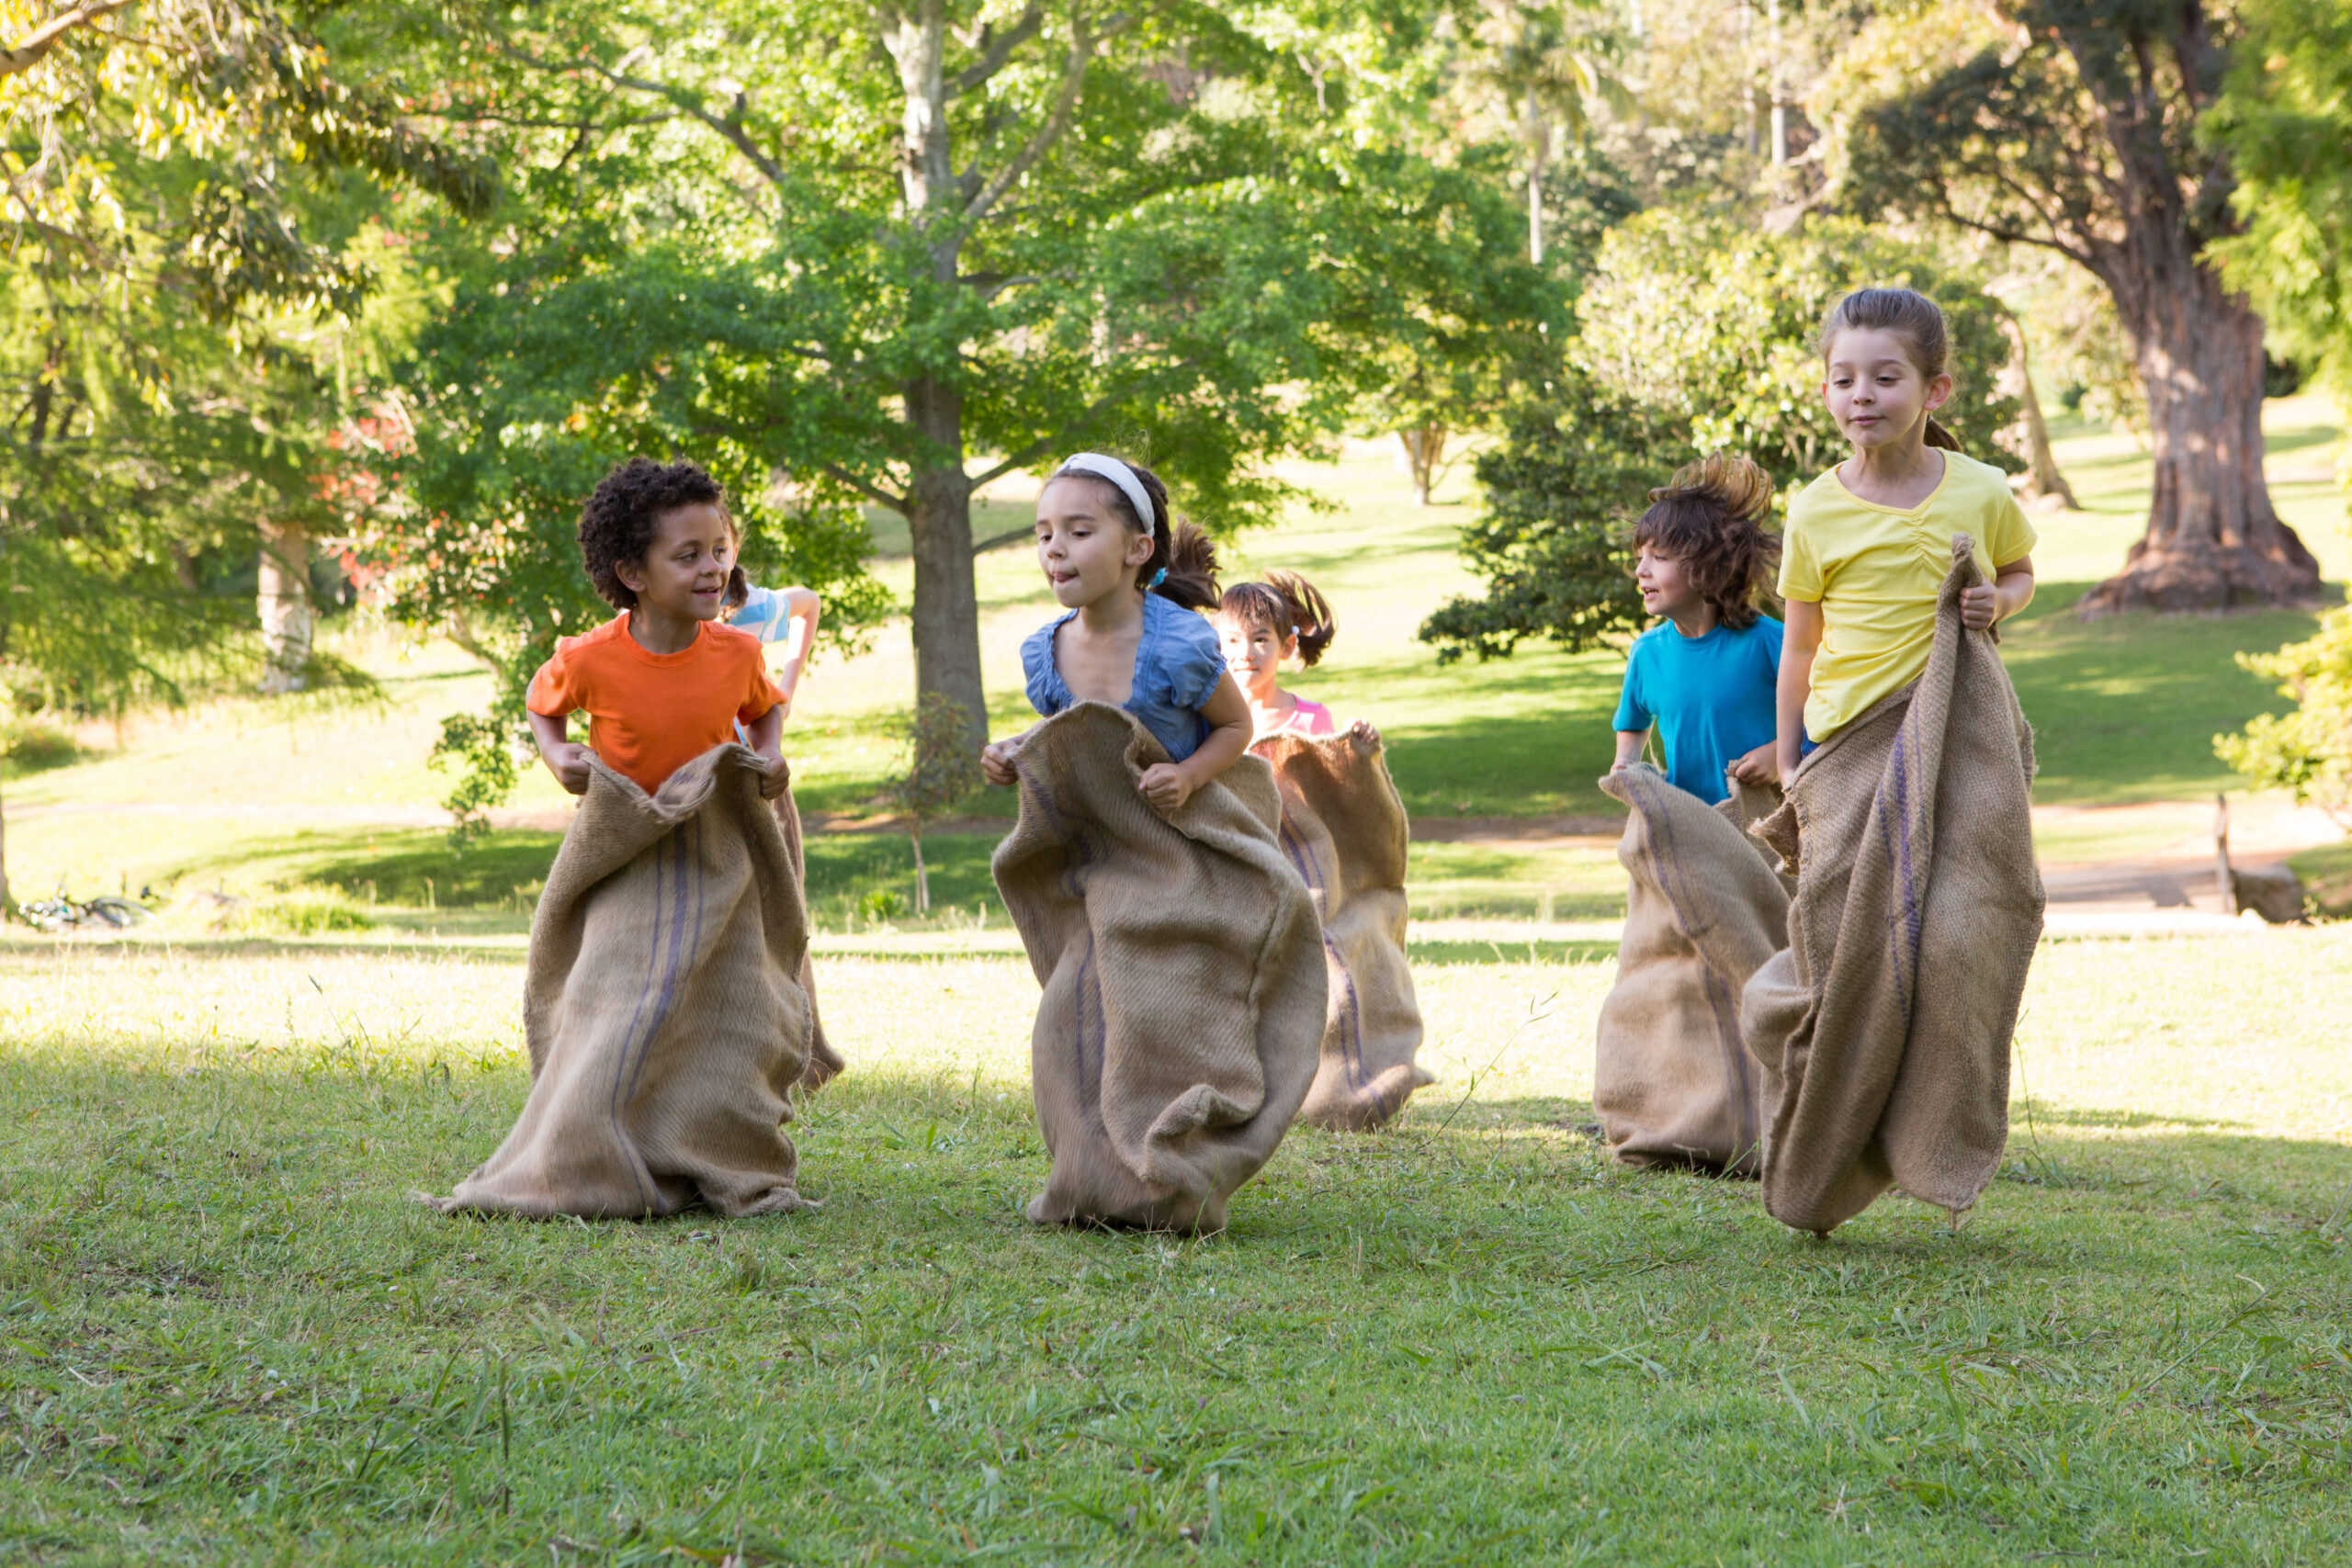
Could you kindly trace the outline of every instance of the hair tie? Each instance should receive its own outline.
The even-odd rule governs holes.
[[[1168,569],[1163,566],[1155,572],[1147,585],[1148,588],[1158,588],[1165,582],[1168,575]]]

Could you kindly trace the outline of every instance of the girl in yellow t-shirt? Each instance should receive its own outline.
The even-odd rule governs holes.
[[[1966,591],[1961,608],[1965,626],[1981,631],[2025,608],[2035,589],[2030,553],[2037,538],[1999,469],[1967,457],[1931,414],[1952,396],[1945,319],[1936,303],[1908,288],[1869,288],[1849,294],[1829,311],[1819,341],[1826,372],[1822,395],[1853,452],[1847,461],[1818,478],[1791,501],[1779,586],[1788,612],[1778,682],[1776,764],[1785,784],[1804,755],[1877,703],[1917,680],[1928,662],[1939,585],[1950,568],[1953,535],[1967,534],[1991,584]]]

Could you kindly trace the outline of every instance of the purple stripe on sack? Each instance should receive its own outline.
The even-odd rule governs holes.
[[[1911,735],[1908,724],[1899,727],[1892,752],[1891,779],[1879,799],[1880,829],[1896,858],[1898,907],[1888,915],[1890,950],[1893,956],[1900,1008],[1907,1017],[1911,1009],[1911,991],[1922,940],[1921,909],[1911,838],[1911,759],[1906,743]]]
[[[698,814],[674,830],[680,863],[680,880],[675,897],[678,915],[673,926],[671,953],[654,1017],[648,1028],[648,1043],[668,1015],[679,991],[683,968],[700,951],[699,941],[705,906],[703,863],[700,849],[702,818]],[[640,1055],[628,1089],[633,1099],[646,1064],[650,1059],[650,1048]],[[684,915],[691,896],[694,925],[691,940],[685,934]]]
[[[639,1024],[646,1023],[645,1036],[650,1039],[651,1025],[645,1018],[647,1004],[655,992],[654,972],[659,959],[664,870],[662,851],[657,849],[653,861],[654,896],[652,901],[654,930],[647,949],[647,972],[616,1065],[608,1114],[616,1146],[629,1152],[631,1172],[648,1211],[658,1206],[658,1195],[653,1191],[626,1129],[622,1110],[626,1098],[624,1083],[632,1077],[631,1066],[640,1045]]]
[[[1360,1096],[1366,1088],[1361,1055],[1361,1001],[1351,973],[1341,954],[1327,934],[1322,941],[1331,964],[1339,973],[1347,994],[1341,1040],[1341,1056],[1350,1089]],[[1326,908],[1329,883],[1323,878],[1319,863],[1311,847],[1292,829],[1286,818],[1278,826],[1278,840],[1304,883],[1311,889],[1326,891]]]
[[[1660,891],[1673,907],[1686,934],[1701,918],[1674,843],[1670,814],[1659,808],[1658,790],[1674,787],[1629,769],[1621,775],[1636,793],[1643,793],[1650,809],[1644,819],[1655,830],[1643,834],[1644,847]],[[1736,1005],[1722,977],[1702,954],[1707,996],[1716,1021],[1717,1037],[1735,1099],[1738,1121],[1734,1140],[1745,1149],[1757,1143],[1759,1113],[1755,1100],[1756,1087],[1747,1067],[1746,1049],[1739,1033]]]
[[[1095,944],[1090,931],[1076,976],[1073,1009],[1074,1035],[1073,1045],[1086,1121],[1096,1133],[1108,1136],[1102,1112],[1102,1071],[1107,1038],[1107,1025],[1098,985],[1093,979]],[[1093,1003],[1090,1017],[1089,999]]]

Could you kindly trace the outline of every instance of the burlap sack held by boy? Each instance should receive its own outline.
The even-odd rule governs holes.
[[[1299,1115],[1310,1123],[1343,1131],[1374,1129],[1394,1117],[1415,1090],[1435,1080],[1415,1062],[1424,1032],[1406,953],[1408,820],[1376,739],[1342,734],[1322,738],[1285,733],[1260,742],[1253,750],[1271,763],[1283,808],[1278,841],[1316,902],[1327,973],[1327,1006],[1319,1067]]]
[[[773,798],[787,791],[787,770],[730,742],[678,768],[653,796],[599,761],[548,879],[533,924],[524,1004],[533,1083],[521,1116],[499,1149],[437,1207],[541,1216],[630,1217],[669,1215],[699,1201],[730,1218],[813,1206],[797,1192],[797,1152],[785,1132],[791,1091],[810,1069],[814,1011],[801,984],[808,927],[800,880]]]
[[[1790,1226],[1826,1235],[1892,1187],[1959,1215],[1971,1208],[1996,1173],[2006,1141],[2009,1048],[2030,961],[2041,930],[2044,898],[2033,852],[2028,788],[2035,768],[2031,735],[1990,637],[1962,628],[1959,595],[1982,581],[1965,535],[1953,539],[1953,566],[1939,592],[1931,651],[1922,677],[1838,730],[1802,762],[1782,808],[1755,829],[1797,874],[1787,947],[1755,974],[1743,996],[1742,1031],[1760,1066],[1767,1110],[1763,1187],[1768,1212]]]
[[[994,876],[1044,989],[1033,1033],[1034,1097],[1053,1164],[1046,1190],[1027,1206],[1030,1220],[1046,1224],[1102,1222],[1211,1233],[1226,1225],[1227,1197],[1260,1169],[1283,1138],[1315,1077],[1325,1013],[1325,973],[1313,903],[1275,842],[1281,809],[1266,763],[1245,756],[1169,815],[1156,810],[1137,788],[1142,768],[1166,759],[1160,744],[1129,714],[1103,703],[1080,702],[1038,726],[1016,751],[1021,815],[993,857]]]
[[[1739,1032],[1741,992],[1758,969],[1787,944],[1788,883],[1774,868],[1774,857],[1747,831],[1779,804],[1777,791],[1739,783],[1723,803],[1711,807],[1651,767],[1636,763],[1600,779],[1600,789],[1629,806],[1630,815],[1617,852],[1631,881],[1616,980],[1599,1011],[1593,1102],[1606,1142],[1618,1161],[1634,1165],[1680,1165],[1751,1177],[1761,1164],[1758,1071]]]

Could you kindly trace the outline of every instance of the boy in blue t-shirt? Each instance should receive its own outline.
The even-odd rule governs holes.
[[[1659,734],[1668,781],[1712,805],[1728,796],[1727,774],[1756,784],[1775,782],[1776,686],[1783,624],[1758,610],[1756,597],[1771,580],[1781,541],[1761,530],[1772,491],[1770,479],[1749,459],[1717,454],[1679,470],[1668,486],[1651,491],[1652,504],[1635,525],[1636,580],[1646,611],[1663,621],[1633,644],[1614,725],[1618,745],[1612,773],[1640,758],[1654,723]]]

